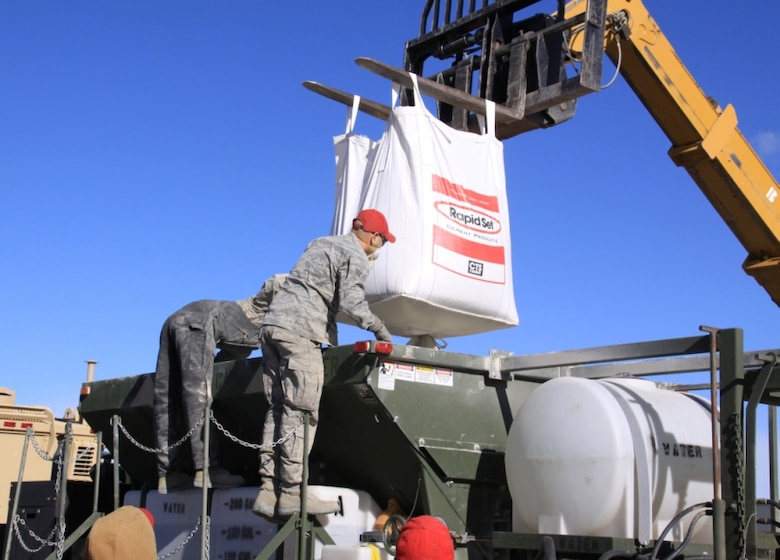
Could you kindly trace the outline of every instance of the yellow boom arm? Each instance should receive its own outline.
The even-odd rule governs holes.
[[[780,207],[778,183],[738,129],[736,112],[731,104],[722,108],[699,87],[640,0],[608,0],[607,9],[609,16],[605,41],[605,51],[630,86],[673,144],[668,153],[676,165],[684,167],[716,210],[748,252],[742,268],[765,289],[776,304],[780,306]],[[586,0],[574,0],[565,7],[565,16],[569,18],[585,10]],[[577,51],[577,35],[573,34],[572,50]]]

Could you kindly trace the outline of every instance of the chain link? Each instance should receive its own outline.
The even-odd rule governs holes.
[[[87,457],[94,450],[96,450],[96,441],[86,447],[71,460],[68,460],[68,463],[74,464],[79,461]]]
[[[65,534],[65,522],[57,523],[50,533],[45,539],[40,537],[26,525],[26,521],[18,515],[16,515],[13,522],[13,528],[17,541],[24,550],[30,553],[37,553],[45,547],[56,547],[57,553],[57,560],[62,560],[64,552]],[[19,529],[20,526],[24,528],[32,539],[36,541],[40,546],[34,549],[28,546],[24,541],[24,539]],[[56,541],[51,540],[57,531],[57,527],[59,527],[59,535]]]
[[[63,468],[63,462],[61,458],[56,461],[57,467],[57,474],[55,480],[55,495],[59,496],[60,490],[60,486],[62,478]]]
[[[57,552],[56,554],[57,560],[62,560],[65,549],[64,545],[65,541],[65,532],[66,526],[64,519],[59,523],[60,529],[59,536],[56,547],[57,547]]]
[[[248,442],[239,438],[226,429],[216,418],[212,410],[208,408],[209,419],[223,435],[232,441],[244,447],[259,450],[272,448],[282,444],[291,438],[296,435],[298,428],[303,425],[303,420],[289,432],[275,441],[269,444],[260,444]],[[118,426],[127,439],[138,448],[144,451],[151,453],[167,452],[181,445],[189,439],[196,431],[202,427],[203,421],[202,417],[182,438],[169,446],[161,448],[155,448],[147,446],[138,441],[126,428],[118,417]]]
[[[199,517],[195,526],[185,539],[173,550],[163,555],[158,556],[156,560],[164,560],[168,558],[172,557],[182,550],[192,539],[197,533],[200,527],[200,517]],[[207,518],[207,524],[208,522],[208,516]]]
[[[216,426],[218,430],[235,443],[248,448],[259,450],[272,448],[282,444],[295,435],[297,431],[303,424],[303,420],[289,432],[277,440],[269,444],[260,444],[247,442],[240,439],[228,431],[214,416],[213,411],[209,410],[210,418],[211,422]]]
[[[61,446],[58,451],[56,460],[57,468],[57,472],[55,480],[55,494],[58,498],[60,495],[61,484],[64,473],[63,466],[65,462],[62,451],[65,449]],[[58,540],[56,544],[57,556],[57,560],[61,560],[64,552],[65,530],[65,520],[57,518],[58,520],[60,531]],[[69,429],[67,437],[73,437]]]
[[[744,550],[745,552],[747,542],[746,538],[747,524],[745,517],[746,510],[745,505],[745,495],[746,497],[742,430],[737,415],[731,415],[728,420],[729,426],[732,431],[732,435],[734,443],[734,459],[736,479],[736,514],[738,526],[738,540],[737,547],[743,552],[742,556],[745,557]]]
[[[205,539],[205,558],[201,560],[208,560],[210,557],[210,516],[206,516]]]
[[[28,552],[34,553],[39,551],[46,546],[56,547],[57,560],[62,560],[64,552],[65,534],[65,520],[58,520],[48,537],[43,539],[30,529],[19,515],[15,515],[13,529],[20,546]],[[54,488],[55,496],[59,497],[63,472],[63,465],[67,462],[63,455],[64,446],[60,444],[53,455],[49,455],[41,447],[33,431],[28,429],[25,440],[30,443],[39,457],[43,460],[49,462],[55,462],[57,466],[57,472],[54,482]],[[42,546],[36,549],[29,548],[24,541],[18,527],[23,526],[31,537]],[[94,447],[93,445],[83,451],[71,462],[75,463]],[[72,442],[73,438],[69,423],[65,436]],[[58,526],[59,533],[57,541],[49,540],[55,535]]]
[[[52,462],[56,459],[60,452],[61,448],[60,446],[56,449],[54,455],[48,455],[42,448],[37,440],[35,433],[31,431],[30,434],[30,441],[37,455],[44,461]],[[96,448],[96,443],[93,442],[84,449],[72,459],[71,459],[66,462],[73,464],[83,459]]]
[[[45,461],[52,462],[56,458],[57,452],[55,449],[55,454],[50,456],[41,448],[35,436],[34,432],[30,431],[30,441],[34,449],[40,458]]]
[[[52,530],[48,536],[44,539],[40,537],[29,528],[23,518],[21,518],[18,514],[14,517],[13,526],[14,532],[18,541],[22,548],[28,552],[33,553],[38,552],[46,546],[52,547],[56,545],[56,542],[49,540],[55,535],[56,529],[56,525]],[[32,539],[36,541],[40,545],[37,549],[33,549],[27,546],[19,529],[20,526],[24,528]]]
[[[141,443],[129,433],[122,423],[121,417],[117,417],[118,422],[118,426],[127,439],[138,448],[149,453],[154,453],[167,452],[181,445],[185,442],[199,429],[203,426],[203,416],[198,421],[182,438],[170,445],[159,448],[155,448],[147,446]]]

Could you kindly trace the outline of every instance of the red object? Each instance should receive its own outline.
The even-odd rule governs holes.
[[[384,355],[388,355],[392,353],[393,347],[392,343],[385,341],[377,341],[375,344],[376,353]]]
[[[396,546],[396,560],[454,560],[454,542],[446,525],[439,519],[432,516],[425,515],[411,518],[402,528]]]
[[[396,241],[396,237],[389,231],[389,227],[386,218],[380,211],[373,209],[363,209],[355,219],[360,220],[363,224],[363,230],[372,233],[378,233],[385,237],[389,242],[393,243]]]
[[[144,508],[139,508],[144,515],[146,516],[150,523],[153,528],[154,526],[154,518],[152,514],[148,509]]]

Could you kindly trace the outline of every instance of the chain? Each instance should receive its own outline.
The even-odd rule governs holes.
[[[195,526],[189,534],[175,549],[168,553],[157,557],[157,560],[164,560],[174,556],[184,548],[188,543],[197,533],[200,527],[200,517],[199,517]]]
[[[149,453],[157,453],[169,451],[181,445],[191,437],[195,432],[197,430],[201,428],[203,424],[203,418],[201,417],[198,421],[182,438],[170,445],[159,448],[148,447],[141,443],[132,436],[123,425],[120,417],[118,417],[118,426],[127,439],[138,448]]]
[[[30,440],[35,450],[39,457],[45,461],[53,462],[56,455],[56,450],[54,455],[50,456],[41,448],[35,436],[34,432],[30,431]]]
[[[65,523],[64,518],[59,524],[60,528],[59,537],[57,543],[57,555],[56,553],[57,560],[62,560],[65,548],[64,546],[65,538]]]
[[[61,457],[56,461],[57,467],[57,474],[55,480],[55,495],[59,495],[60,489],[60,485],[62,478],[63,468],[63,462]]]
[[[94,442],[86,447],[78,454],[71,460],[68,460],[69,463],[75,463],[83,459],[89,455],[92,451],[96,449],[96,443]]]
[[[277,440],[269,444],[259,444],[247,442],[240,439],[228,431],[214,416],[213,411],[209,410],[210,418],[219,431],[223,433],[227,437],[234,442],[242,446],[253,449],[269,449],[282,444],[295,435],[299,427],[303,425],[303,420],[289,432]]]
[[[30,432],[30,441],[38,456],[45,461],[53,462],[59,452],[59,448],[56,450],[54,455],[48,455],[41,447],[36,437],[34,432]],[[72,459],[67,461],[70,463],[75,463],[85,458],[90,452],[96,448],[96,444],[93,442]]]
[[[728,420],[731,429],[734,443],[734,459],[736,479],[736,502],[738,529],[738,546],[739,550],[745,550],[746,544],[746,536],[747,524],[745,518],[745,482],[744,463],[742,433],[740,424],[737,420],[737,415],[731,415]]]
[[[51,533],[44,539],[41,538],[30,529],[26,525],[25,521],[17,514],[14,519],[13,528],[19,543],[27,552],[34,553],[39,551],[46,546],[54,546],[58,543],[50,540],[54,535],[57,527],[52,529]],[[30,536],[34,540],[41,545],[37,549],[33,549],[27,546],[23,539],[21,532],[19,530],[19,526],[23,526],[27,531]]]
[[[56,547],[56,554],[57,560],[62,560],[65,549],[65,538],[66,526],[64,520],[58,520],[51,532],[45,540],[41,538],[29,528],[20,516],[16,515],[14,519],[13,528],[18,542],[27,552],[35,553],[47,546]],[[63,455],[63,446],[59,445],[53,456],[43,450],[33,431],[29,429],[25,437],[32,445],[37,455],[43,460],[49,462],[55,462],[57,466],[57,472],[54,481],[54,494],[59,497],[63,472],[63,465],[67,462],[74,463],[80,460],[94,449],[94,443],[83,450],[72,461],[68,461]],[[41,545],[36,550],[27,546],[18,527],[23,526],[31,537]],[[57,531],[59,526],[58,540],[50,541]],[[72,434],[69,427],[65,437],[72,439]]]
[[[282,444],[294,436],[299,428],[303,424],[303,420],[289,432],[277,440],[269,444],[262,444],[252,443],[242,440],[227,430],[215,417],[212,410],[208,409],[209,417],[219,431],[232,441],[242,446],[256,450],[272,448]],[[155,448],[147,446],[141,443],[129,433],[125,426],[123,425],[120,417],[118,420],[118,426],[127,439],[138,448],[144,451],[151,453],[166,452],[181,445],[191,437],[203,424],[203,417],[180,439],[171,445],[161,448]]]
[[[63,466],[65,462],[62,451],[65,449],[60,446],[56,461],[57,467],[57,472],[55,480],[55,495],[59,497],[60,495],[61,482],[63,477]],[[58,539],[56,545],[57,560],[61,560],[64,552],[65,530],[65,520],[57,518],[60,530]]]
[[[210,516],[206,516],[205,537],[205,558],[201,560],[208,560],[210,557]]]

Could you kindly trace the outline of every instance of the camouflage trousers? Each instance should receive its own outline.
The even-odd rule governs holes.
[[[154,377],[154,399],[153,412],[155,432],[157,469],[158,476],[165,476],[176,461],[176,449],[166,449],[202,421],[204,413],[211,402],[210,391],[213,371],[214,355],[216,345],[212,335],[204,330],[193,329],[188,324],[181,324],[183,319],[174,314],[165,324],[162,330],[157,365]],[[202,428],[193,432],[190,440],[193,466],[196,470],[203,469],[204,442]],[[212,437],[211,460],[215,463],[216,443]],[[186,420],[186,426],[179,425],[182,414]]]
[[[274,479],[276,485],[295,493],[299,489],[302,479],[304,449],[302,420],[304,413],[309,412],[309,430],[308,435],[309,451],[313,444],[318,422],[318,412],[324,377],[324,369],[320,344],[296,335],[280,327],[264,326],[261,332],[261,342],[264,364],[263,382],[264,392],[270,406],[265,417],[262,436],[263,447],[260,452],[260,466],[259,473],[261,477]],[[272,445],[291,432],[292,436],[279,445]]]

